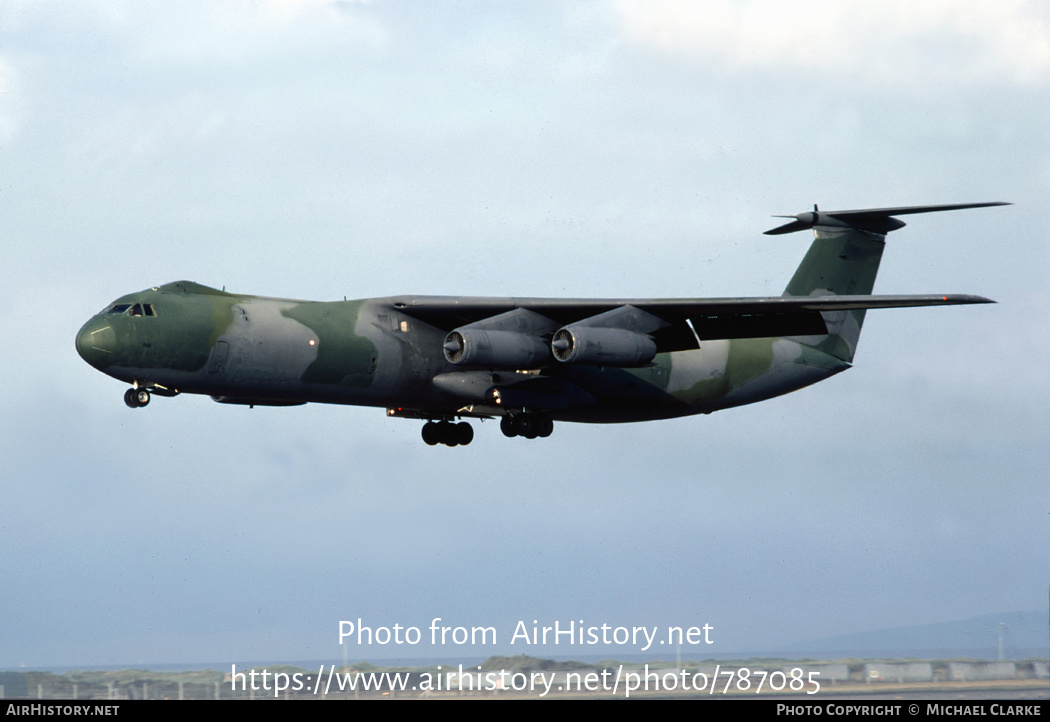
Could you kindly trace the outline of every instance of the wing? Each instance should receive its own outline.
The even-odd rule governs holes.
[[[830,295],[807,297],[775,297],[687,299],[563,299],[406,296],[387,299],[400,312],[450,333],[463,328],[510,332],[549,340],[563,328],[577,326],[620,330],[647,336],[654,342],[658,353],[695,349],[701,340],[812,335],[828,333],[822,312],[869,309],[992,303],[993,301],[976,295]]]

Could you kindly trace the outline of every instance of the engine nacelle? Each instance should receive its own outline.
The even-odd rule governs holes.
[[[490,368],[513,369],[529,369],[544,365],[549,361],[550,351],[542,338],[516,332],[464,327],[450,332],[446,337],[443,347],[445,358],[451,363],[464,366],[482,366]]]
[[[652,361],[657,351],[655,343],[649,336],[619,328],[596,327],[575,325],[565,327],[556,332],[552,340],[551,346],[554,357],[562,363],[599,365],[621,367],[632,367],[645,365]]]

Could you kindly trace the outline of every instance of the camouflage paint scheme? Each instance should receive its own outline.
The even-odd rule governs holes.
[[[890,215],[994,204],[805,213],[771,234],[813,227],[816,239],[781,297],[722,299],[629,299],[583,300],[407,296],[335,302],[314,302],[233,294],[183,280],[120,297],[83,326],[75,341],[79,354],[93,367],[132,386],[124,398],[130,407],[145,406],[153,395],[206,394],[221,402],[257,405],[291,405],[313,402],[385,407],[389,415],[430,420],[423,432],[427,443],[467,444],[474,432],[446,422],[456,418],[501,417],[506,436],[547,436],[553,421],[604,423],[643,421],[703,413],[764,400],[813,384],[851,367],[866,308],[989,303],[977,296],[871,296],[887,232],[904,224]],[[551,345],[558,328],[611,328],[616,342],[631,348],[621,360],[562,363]],[[514,348],[506,347],[507,360],[474,365],[452,362],[457,348],[452,331],[505,331],[513,344],[524,343],[535,363],[519,366]]]

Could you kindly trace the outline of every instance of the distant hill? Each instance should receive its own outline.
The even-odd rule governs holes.
[[[885,629],[801,642],[785,646],[772,651],[792,657],[835,658],[944,658],[967,657],[982,659],[996,659],[998,654],[999,624],[1003,622],[1003,650],[1005,659],[1021,659],[1050,656],[1050,623],[1047,610],[988,614],[957,621]]]

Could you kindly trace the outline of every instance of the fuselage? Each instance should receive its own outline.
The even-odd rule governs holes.
[[[705,341],[693,350],[657,354],[651,363],[639,368],[550,364],[542,370],[473,368],[452,365],[441,351],[447,331],[401,311],[409,305],[400,297],[331,302],[316,302],[232,294],[187,282],[177,282],[120,297],[86,323],[77,336],[77,351],[90,365],[122,381],[163,394],[205,394],[226,403],[285,405],[314,402],[386,407],[392,414],[430,418],[502,416],[517,409],[541,408],[551,419],[597,423],[642,421],[702,413],[762,400],[814,383],[849,367],[849,363],[791,338],[754,338]],[[493,403],[491,389],[504,389],[504,403]],[[534,390],[541,374],[547,390]],[[515,387],[532,389],[515,397]]]

